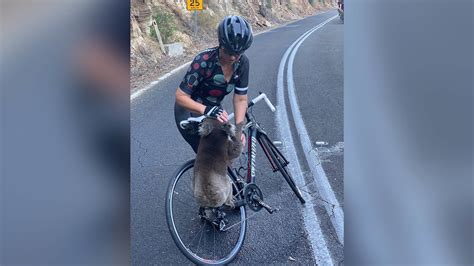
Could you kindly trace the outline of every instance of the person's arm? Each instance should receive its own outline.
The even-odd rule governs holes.
[[[247,109],[248,103],[248,96],[246,95],[242,95],[234,94],[233,101],[234,106],[235,124],[237,125],[243,122],[245,118],[245,114]]]
[[[236,84],[233,100],[234,108],[235,120],[235,124],[238,125],[243,122],[245,118],[245,114],[248,106],[248,98],[247,94],[249,79],[249,75],[250,67],[249,60],[245,54],[240,58],[241,64],[239,71],[239,79]]]
[[[246,112],[248,105],[248,98],[247,94],[243,95],[234,94],[233,100],[234,108],[235,126],[236,124],[237,128],[236,136],[240,136],[241,142],[244,147],[246,142],[244,134],[242,134],[242,129],[244,125],[244,121]]]
[[[200,54],[194,58],[187,71],[183,79],[177,89],[175,94],[176,102],[178,105],[186,109],[191,112],[201,115],[205,113],[206,106],[200,103],[193,100],[191,96],[198,88],[200,84],[203,80],[201,65],[203,58]]]
[[[225,124],[228,120],[228,113],[224,110],[217,106],[206,106],[193,100],[190,95],[187,94],[179,88],[178,88],[176,92],[176,103],[189,111],[200,115],[204,115],[216,118],[220,122]]]
[[[189,111],[200,115],[204,114],[206,106],[193,100],[190,95],[184,92],[179,88],[177,88],[176,93],[176,103]]]

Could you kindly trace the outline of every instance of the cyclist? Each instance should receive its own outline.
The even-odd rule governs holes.
[[[337,2],[338,6],[338,10],[339,10],[343,11],[344,9],[344,0],[340,0]]]
[[[228,113],[222,108],[221,103],[225,96],[233,91],[233,103],[236,125],[243,123],[247,107],[247,94],[249,75],[249,60],[244,53],[251,45],[253,40],[253,36],[251,26],[245,19],[239,16],[227,16],[220,23],[217,30],[218,36],[219,46],[207,49],[201,52],[195,57],[182,81],[176,91],[175,114],[175,120],[179,131],[183,137],[191,146],[196,153],[199,142],[199,136],[197,130],[184,130],[179,126],[179,122],[188,118],[204,115],[216,119],[222,123],[228,123]],[[246,139],[242,137],[243,143]]]
[[[344,9],[344,0],[338,0],[337,5],[338,3],[338,11],[339,15],[343,21]]]

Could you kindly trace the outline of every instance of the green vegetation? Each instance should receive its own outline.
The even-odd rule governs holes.
[[[198,24],[200,28],[203,28],[209,30],[216,30],[219,22],[220,22],[220,20],[216,15],[212,16],[207,12],[198,12],[197,14]]]
[[[157,14],[153,16],[153,18],[156,22],[162,38],[164,43],[169,43],[173,35],[176,30],[176,23],[175,23],[173,15],[163,10],[157,10]],[[150,32],[151,38],[152,36],[156,40],[157,36],[153,25],[151,25]]]
[[[271,0],[267,0],[266,3],[266,8],[272,9],[272,1]]]

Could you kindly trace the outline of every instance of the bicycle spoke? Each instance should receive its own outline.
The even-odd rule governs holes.
[[[194,202],[193,192],[191,191],[182,190],[176,191],[175,189],[175,194],[173,198],[174,198],[181,203],[188,206],[188,207],[195,208],[195,206],[192,206],[188,203],[186,202]],[[177,196],[178,195],[180,196]]]
[[[192,195],[193,190],[191,189],[186,188],[186,185],[184,184],[182,185],[183,187],[179,189],[175,189],[175,193],[179,194],[182,195],[180,194],[188,195]]]
[[[201,242],[203,234],[204,234],[204,230],[201,230],[201,236],[200,236],[197,248],[197,253],[199,250],[200,245],[201,247]],[[206,227],[207,223],[204,223],[204,225],[203,229]]]
[[[192,206],[186,202],[184,202],[180,199],[179,198],[175,198],[173,199],[177,199],[175,200],[191,208],[195,208],[197,206]]]
[[[245,221],[246,221],[257,214],[257,212],[254,212],[253,214],[249,216],[245,219],[242,221],[236,223],[228,227],[223,230],[225,232],[234,227],[244,222]]]
[[[216,228],[214,228],[213,233],[214,238],[213,253],[213,258],[216,258],[215,252],[216,246],[216,230],[217,232]]]
[[[204,229],[204,228],[206,225],[206,223],[205,223],[201,226],[201,230],[195,234],[195,235],[188,244],[187,246],[191,247],[191,245],[199,234],[200,233],[202,233]]]
[[[188,192],[193,192],[192,185],[190,182],[187,182],[187,185],[185,182],[183,182],[179,184],[184,184],[182,186],[184,187],[181,189],[180,190],[179,194],[180,193],[184,193],[182,192],[180,191]],[[176,193],[176,190],[175,191]]]

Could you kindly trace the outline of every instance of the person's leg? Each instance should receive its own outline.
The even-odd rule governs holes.
[[[197,150],[199,145],[200,137],[198,133],[198,129],[197,127],[190,130],[184,130],[180,127],[179,122],[183,120],[185,120],[191,116],[189,112],[176,104],[175,105],[174,111],[175,115],[175,122],[178,129],[180,133],[185,140],[192,148],[195,153],[197,153]]]
[[[192,148],[195,153],[197,153],[198,145],[199,147],[200,136],[197,134],[190,134],[190,133],[183,130],[177,125],[180,132],[182,136],[185,140]]]

